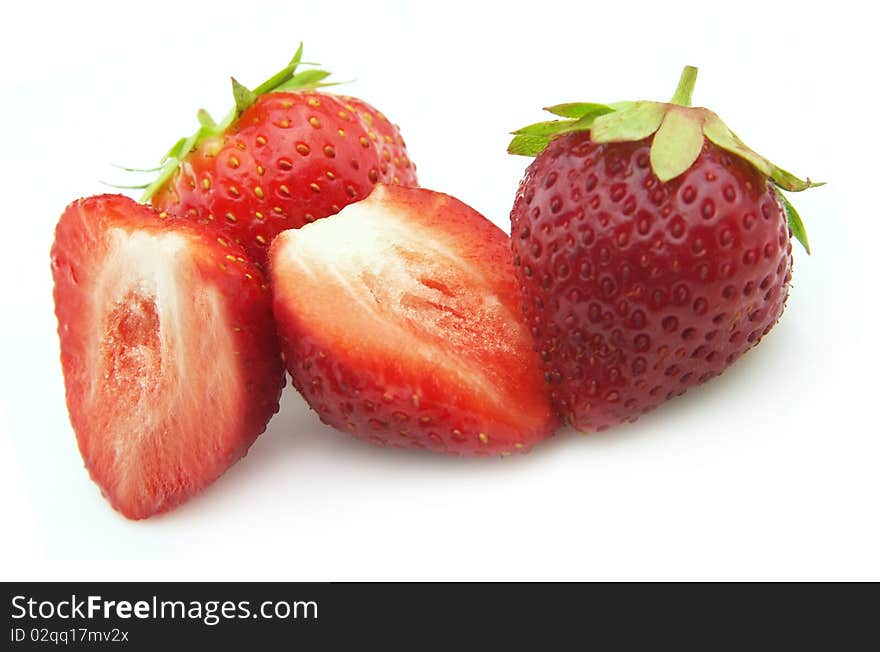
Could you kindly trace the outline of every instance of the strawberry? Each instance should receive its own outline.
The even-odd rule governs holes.
[[[348,206],[339,215],[278,236],[270,249],[270,274],[274,297],[274,311],[288,369],[296,387],[325,423],[380,445],[415,448],[460,455],[484,455],[524,451],[553,432],[557,425],[529,338],[521,322],[518,294],[510,270],[511,259],[507,235],[471,208],[450,196],[428,190],[379,185],[367,199]]]
[[[244,257],[244,252],[202,226],[172,217],[117,194],[78,200],[68,206],[57,225],[51,257],[55,285],[54,294],[68,409],[86,467],[113,507],[132,520],[166,511],[203,489],[243,456],[277,409],[284,378],[271,313],[270,293],[261,272]]]
[[[384,115],[362,100],[317,91],[329,73],[312,69],[298,72],[302,51],[302,45],[288,66],[252,91],[233,80],[236,108],[218,125],[203,111],[198,112],[202,128],[188,139],[179,141],[167,155],[158,179],[147,188],[143,198],[159,208],[203,223],[212,224],[225,239],[241,244],[253,260],[262,266],[266,261],[269,244],[277,233],[336,213],[347,204],[365,198],[377,182],[417,186],[416,174],[399,131]]]
[[[557,105],[547,110],[566,119],[533,124],[514,133],[509,152],[535,156],[519,187],[511,213],[514,270],[522,295],[525,318],[532,334],[555,405],[566,421],[583,431],[599,430],[635,418],[692,386],[718,375],[765,336],[779,319],[788,296],[792,262],[791,233],[808,247],[802,220],[780,190],[799,191],[819,184],[800,180],[747,148],[711,110],[689,106],[697,69],[687,67],[671,103],[627,102],[610,105],[579,103]]]

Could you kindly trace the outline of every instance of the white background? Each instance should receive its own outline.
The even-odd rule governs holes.
[[[0,486],[3,528],[0,579],[880,579],[877,298],[874,270],[878,194],[877,79],[871,63],[879,59],[874,19],[859,14],[859,4],[656,2],[405,3],[391,2],[243,2],[232,11],[178,2],[23,4],[3,20],[0,42],[0,179],[4,188],[0,259]],[[701,67],[694,102],[714,109],[753,147],[792,172],[831,182],[795,198],[814,245],[813,257],[796,250],[793,291],[783,320],[765,341],[722,377],[628,426],[585,437],[564,431],[528,456],[472,461],[377,449],[323,427],[289,386],[280,412],[244,460],[201,496],[168,515],[145,522],[128,522],[108,507],[82,466],[64,406],[48,257],[54,223],[69,200],[107,190],[97,180],[124,181],[111,162],[149,167],[177,137],[192,131],[200,105],[221,116],[230,104],[229,74],[252,86],[285,64],[300,39],[306,42],[306,59],[318,61],[401,125],[423,185],[457,195],[506,229],[512,197],[527,160],[506,155],[507,131],[542,117],[540,106],[574,100],[668,99],[684,63]]]

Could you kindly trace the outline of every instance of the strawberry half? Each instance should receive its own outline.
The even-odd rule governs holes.
[[[424,189],[378,186],[366,200],[350,205],[337,216],[279,234],[269,253],[275,315],[287,365],[295,386],[325,423],[377,444],[465,455],[483,455],[523,451],[552,433],[557,426],[528,333],[522,323],[507,236],[477,212],[452,197]]]
[[[203,489],[243,455],[277,410],[284,376],[274,331],[269,290],[260,271],[236,248],[198,224],[172,218],[117,194],[81,199],[69,205],[57,225],[51,257],[55,285],[54,294],[68,409],[86,467],[113,507],[132,520],[144,518],[169,509]]]
[[[203,111],[198,112],[202,127],[189,138],[180,140],[166,156],[159,178],[147,188],[142,200],[150,200],[154,206],[214,227],[227,240],[241,244],[256,263],[265,264],[269,245],[277,233],[336,213],[348,204],[366,197],[378,182],[417,186],[416,174],[399,131],[383,114],[362,100],[318,91],[329,73],[316,69],[299,70],[302,45],[288,66],[251,91],[233,80],[234,110],[218,125]]]

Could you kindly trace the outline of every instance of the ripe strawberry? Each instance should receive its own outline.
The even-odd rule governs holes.
[[[260,271],[243,256],[244,252],[198,224],[171,217],[118,195],[102,195],[70,203],[57,225],[52,257],[55,302],[68,409],[86,467],[113,507],[129,518],[140,519],[169,509],[201,490],[245,454],[277,408],[284,377],[271,316],[270,294]]]
[[[709,109],[689,107],[697,69],[688,67],[671,103],[629,102],[609,106],[583,103],[557,105],[547,110],[570,119],[539,123],[515,132],[510,153],[537,155],[520,185],[511,214],[515,274],[522,293],[524,312],[559,414],[580,430],[592,431],[630,420],[720,373],[767,334],[783,312],[791,277],[790,228],[806,248],[807,238],[799,217],[778,188],[797,192],[818,184],[799,180],[749,149]]]
[[[222,123],[216,125],[204,111],[198,115],[203,127],[189,139],[179,141],[166,157],[159,179],[147,189],[143,199],[164,210],[214,226],[225,239],[240,243],[255,262],[265,264],[270,243],[277,233],[336,213],[347,204],[365,198],[377,182],[417,186],[415,167],[410,161],[400,132],[384,115],[362,100],[315,91],[329,73],[317,70],[298,71],[302,49],[301,45],[289,66],[252,91],[233,81],[236,108]]]
[[[517,291],[509,270],[511,260],[507,235],[475,211],[452,197],[428,190],[379,185],[368,198],[344,209],[339,216],[280,234],[269,252],[275,314],[286,362],[294,384],[325,423],[380,445],[417,448],[460,455],[483,455],[523,451],[554,432],[556,422],[527,332],[522,325]]]

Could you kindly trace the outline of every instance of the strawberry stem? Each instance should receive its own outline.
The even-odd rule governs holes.
[[[692,96],[697,77],[698,69],[692,66],[685,66],[683,70],[675,92],[670,101],[673,104],[687,107],[691,106],[692,100]]]

